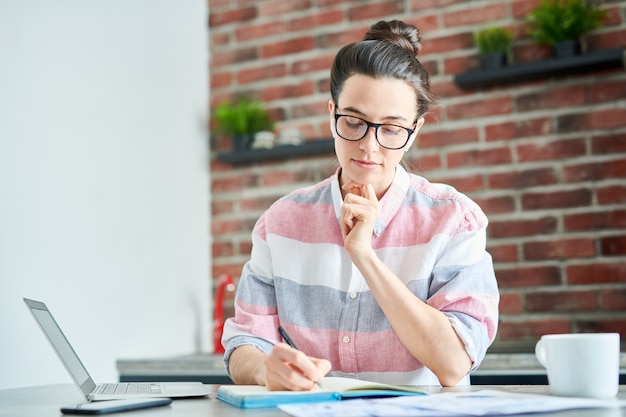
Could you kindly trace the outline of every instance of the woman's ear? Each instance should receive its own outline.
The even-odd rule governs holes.
[[[424,117],[420,117],[417,122],[414,131],[409,140],[405,148],[405,152],[409,152],[408,151],[412,146],[417,136],[420,129],[423,125],[425,121]]]
[[[329,123],[331,132],[334,137],[334,120],[335,104],[332,99],[328,101],[329,117]]]

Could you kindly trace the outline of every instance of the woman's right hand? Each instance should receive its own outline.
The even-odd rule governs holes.
[[[266,356],[263,362],[265,369],[265,385],[268,390],[273,391],[280,390],[303,391],[312,390],[318,387],[317,383],[332,369],[329,360],[310,357],[301,351],[295,349],[284,343],[277,343],[270,354]]]

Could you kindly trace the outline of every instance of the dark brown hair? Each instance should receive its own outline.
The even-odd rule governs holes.
[[[346,45],[337,53],[331,69],[330,84],[331,96],[334,102],[338,104],[338,98],[345,82],[351,75],[359,74],[376,78],[384,78],[389,77],[402,80],[414,88],[417,98],[416,107],[418,118],[427,113],[430,107],[436,103],[430,89],[429,75],[417,58],[421,47],[421,42],[418,29],[414,26],[398,20],[391,21],[380,21],[372,25],[362,41]]]

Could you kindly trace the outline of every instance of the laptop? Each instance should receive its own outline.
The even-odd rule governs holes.
[[[24,301],[61,361],[79,389],[88,401],[156,397],[177,398],[206,396],[210,394],[209,387],[199,382],[160,382],[96,384],[86,369],[45,304],[41,302],[24,298]]]

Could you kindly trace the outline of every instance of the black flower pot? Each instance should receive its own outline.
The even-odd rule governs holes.
[[[489,69],[500,68],[506,66],[507,62],[507,58],[506,54],[499,52],[484,54],[480,56],[481,63],[482,69]]]
[[[250,135],[236,135],[232,137],[233,148],[233,152],[239,152],[249,150],[251,146],[253,137]]]
[[[580,42],[573,40],[567,40],[565,41],[557,42],[553,47],[555,58],[564,58],[579,55],[581,52]]]

